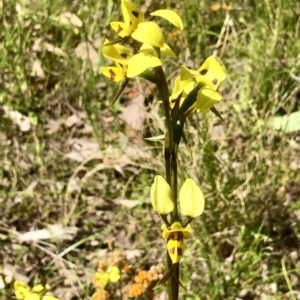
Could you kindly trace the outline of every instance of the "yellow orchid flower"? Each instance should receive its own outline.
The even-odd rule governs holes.
[[[139,8],[136,7],[131,1],[127,0],[122,0],[121,5],[124,22],[111,22],[110,24],[112,28],[119,36],[123,38],[131,36],[134,39],[142,43],[148,43],[153,46],[161,48],[164,44],[164,40],[162,32],[159,26],[155,22],[151,21],[145,21],[144,15]],[[150,14],[152,16],[158,16],[163,18],[167,20],[172,24],[181,30],[183,29],[183,24],[181,19],[177,13],[171,10],[165,9],[161,9],[163,10],[158,10]]]
[[[180,222],[175,222],[168,228],[165,223],[160,227],[163,231],[162,236],[164,239],[168,239],[167,246],[167,248],[168,252],[173,264],[178,263],[180,260],[183,254],[185,247],[183,240],[184,239],[188,239],[192,230],[191,225],[189,224],[185,227],[183,227]]]
[[[37,285],[32,288],[26,284],[18,280],[15,280],[14,284],[15,294],[17,298],[17,299],[26,300],[59,300],[58,298],[51,296],[46,295],[45,296],[46,292],[50,290],[50,286],[48,284],[44,285],[40,284]]]
[[[209,56],[198,70],[190,70],[184,66],[181,65],[180,76],[176,78],[172,95],[170,97],[170,106],[173,107],[175,100],[182,91],[181,104],[189,93],[194,89],[197,84],[201,84],[203,85],[198,92],[196,100],[194,104],[191,108],[192,111],[196,109],[204,113],[207,113],[211,107],[222,99],[222,96],[217,90],[220,85],[226,78],[226,74],[221,65],[214,56]]]
[[[112,80],[116,82],[124,81],[127,78],[131,78],[137,76],[145,71],[146,69],[154,67],[161,66],[162,64],[161,60],[157,56],[156,50],[151,45],[147,44],[143,44],[138,54],[133,55],[131,50],[122,45],[118,44],[113,44],[107,39],[106,39],[102,48],[102,52],[103,56],[110,59],[116,63],[116,67],[106,67],[101,69],[101,73]],[[165,53],[170,55],[174,54],[167,44],[164,44],[163,48]]]

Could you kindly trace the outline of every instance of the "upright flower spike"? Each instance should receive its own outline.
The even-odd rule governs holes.
[[[158,175],[156,175],[154,179],[154,182],[151,187],[151,200],[153,208],[160,214],[162,215],[166,215],[172,212],[174,208],[174,205],[171,194],[171,189],[169,185],[162,176]]]
[[[192,218],[194,218],[199,216],[203,213],[205,203],[203,194],[201,190],[197,184],[191,179],[187,178],[181,188],[179,195],[179,199],[182,213],[186,216]]]

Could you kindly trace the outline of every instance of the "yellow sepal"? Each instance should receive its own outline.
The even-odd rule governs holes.
[[[160,48],[164,46],[164,40],[162,32],[160,28],[156,23],[149,21],[145,22],[139,23],[137,29],[132,33],[131,37],[136,40],[142,43],[147,43],[155,47]]]
[[[149,14],[152,16],[157,16],[161,17],[165,19],[175,26],[181,30],[183,30],[183,24],[182,20],[178,14],[174,11],[167,9],[163,9],[155,11]]]
[[[160,214],[164,215],[168,214],[173,211],[174,207],[174,204],[172,200],[171,193],[171,189],[169,185],[162,176],[158,175],[156,175],[154,179],[154,182],[151,187],[151,200],[153,208]]]
[[[182,213],[186,216],[193,218],[197,217],[197,216],[201,215],[204,209],[204,205],[205,203],[203,194],[200,188],[192,179],[188,178],[187,178],[181,188],[179,195],[179,199]]]

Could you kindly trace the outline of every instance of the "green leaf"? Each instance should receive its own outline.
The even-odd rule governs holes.
[[[150,70],[145,70],[143,73],[139,74],[139,77],[141,77],[155,84],[156,84],[156,81],[154,72],[153,72]]]
[[[196,102],[198,93],[199,91],[203,86],[204,85],[200,83],[191,91],[185,99],[181,106],[180,107],[178,114],[178,117],[183,114]]]
[[[296,132],[296,131],[300,130],[300,111],[296,112],[294,112],[289,115],[279,116],[273,117],[269,123],[269,125],[272,129],[282,131],[286,133]]]
[[[174,265],[173,263],[169,271],[165,274],[163,278],[158,281],[158,283],[154,286],[153,290],[155,290],[161,287],[162,286],[172,277],[179,265],[179,263],[175,263]]]
[[[163,141],[165,138],[165,134],[157,136],[146,138],[145,139],[145,140],[152,141]]]
[[[122,84],[119,90],[115,96],[111,104],[112,107],[118,99],[119,98],[126,87],[129,81],[129,78],[127,78]]]

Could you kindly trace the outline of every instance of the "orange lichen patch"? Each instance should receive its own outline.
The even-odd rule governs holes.
[[[130,298],[134,298],[138,297],[142,295],[144,291],[144,289],[141,283],[133,283],[129,288],[128,293],[128,297]]]
[[[178,39],[181,34],[181,30],[177,29],[175,31],[168,33],[168,40],[172,41],[177,40],[178,40]]]
[[[221,4],[223,5],[217,4],[213,4],[215,5],[211,5],[211,10],[215,12],[221,9],[221,8],[226,11],[228,11],[232,9],[232,6],[231,5]]]
[[[221,7],[221,5],[217,4],[213,4],[215,5],[211,5],[211,10],[215,12],[216,11],[218,11]]]
[[[105,300],[109,299],[110,296],[108,292],[104,290],[99,290],[92,296],[92,300]]]
[[[131,265],[126,262],[125,261],[124,267],[123,265],[122,271],[127,274],[132,273],[133,272],[133,268],[132,265]]]
[[[163,276],[163,269],[165,268],[161,265],[155,265],[157,266],[152,266],[148,272],[151,273],[152,277],[152,281],[155,281],[161,279]]]
[[[142,284],[143,287],[146,288],[150,285],[149,284],[153,279],[153,277],[151,273],[143,270],[142,270],[140,271],[139,271],[137,275],[135,277],[135,282],[141,284]]]

